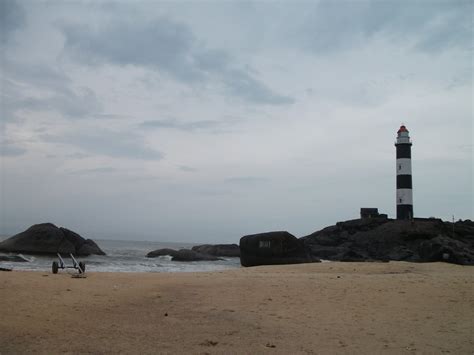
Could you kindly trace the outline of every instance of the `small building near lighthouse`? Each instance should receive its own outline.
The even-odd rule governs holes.
[[[379,213],[378,208],[360,208],[360,219],[366,219],[379,218],[386,219],[388,218],[387,214],[383,214]]]
[[[395,143],[396,151],[396,197],[397,219],[401,220],[414,219],[413,208],[413,196],[411,156],[411,149],[412,143],[409,136],[409,132],[404,124],[402,125],[397,132],[397,138]]]

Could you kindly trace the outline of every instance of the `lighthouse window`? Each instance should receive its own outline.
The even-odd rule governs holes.
[[[399,202],[402,203],[402,198],[399,198]]]
[[[401,170],[401,164],[399,164],[398,167],[399,170]]]

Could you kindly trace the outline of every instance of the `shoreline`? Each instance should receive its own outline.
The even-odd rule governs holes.
[[[472,291],[473,271],[470,267],[441,263],[350,263],[332,262],[324,263],[251,267],[209,272],[88,272],[85,279],[75,279],[65,272],[56,275],[41,271],[24,271],[0,272],[0,290],[3,308],[0,326],[1,354],[32,352],[49,353],[69,352],[116,353],[290,353],[445,353],[468,354],[474,350],[472,313],[474,298]]]

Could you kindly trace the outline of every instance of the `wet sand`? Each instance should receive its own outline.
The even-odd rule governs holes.
[[[474,268],[440,263],[422,264],[391,262],[387,263],[327,263],[279,266],[269,266],[204,273],[88,273],[86,279],[76,279],[64,271],[56,275],[43,272],[0,272],[0,354],[37,352],[42,353],[137,353],[248,354],[330,354],[334,353],[397,354],[474,354]]]

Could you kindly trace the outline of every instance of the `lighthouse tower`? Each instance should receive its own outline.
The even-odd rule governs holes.
[[[403,124],[398,131],[397,139],[395,144],[396,148],[396,167],[397,177],[396,181],[397,187],[396,197],[397,211],[397,219],[413,219],[413,207],[412,184],[411,153],[411,148],[412,144],[409,136],[409,132]]]

